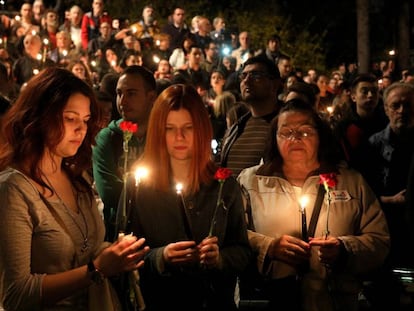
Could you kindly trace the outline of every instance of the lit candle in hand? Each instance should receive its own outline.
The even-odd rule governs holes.
[[[43,51],[42,62],[45,63],[46,61],[46,60],[48,49],[49,40],[46,38],[44,39],[43,40]]]
[[[177,183],[176,186],[176,191],[177,195],[179,195],[184,208],[186,207],[184,199],[182,192],[183,188],[183,184],[181,183]]]
[[[141,179],[146,177],[148,174],[148,170],[144,167],[138,167],[135,171],[135,186],[138,186],[141,181]]]
[[[182,192],[183,188],[183,184],[181,183],[177,183],[176,186],[176,192],[177,194],[180,198],[181,204],[179,204],[181,209],[182,216],[184,225],[184,229],[189,240],[193,240],[193,235],[192,233],[190,215],[188,215],[188,213],[185,202],[184,197]]]
[[[333,106],[328,106],[326,109],[329,115],[333,115],[332,114],[334,110]]]
[[[302,196],[300,199],[301,218],[302,234],[302,240],[308,243],[307,219],[306,221],[306,205],[308,204],[309,198],[306,196]]]
[[[143,167],[137,167],[134,173],[135,179],[135,192],[134,194],[135,198],[135,203],[137,206],[138,202],[138,198],[140,186],[141,181],[148,176],[149,173],[147,168]]]

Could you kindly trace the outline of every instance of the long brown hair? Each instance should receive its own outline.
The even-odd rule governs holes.
[[[194,139],[193,146],[194,146],[190,170],[189,193],[194,193],[198,191],[201,184],[206,184],[212,181],[215,170],[215,166],[211,159],[211,150],[212,128],[208,113],[200,97],[197,92],[192,86],[181,84],[175,84],[164,90],[159,96],[155,102],[150,115],[145,148],[142,159],[137,163],[147,166],[150,172],[150,177],[146,182],[150,184],[155,189],[166,192],[170,190],[171,186],[172,174],[169,156],[166,145],[166,123],[169,112],[181,109],[185,109],[190,113],[193,124]]]
[[[72,157],[63,159],[62,168],[73,178],[80,177],[83,172],[91,167],[92,146],[95,142],[95,137],[99,131],[98,122],[100,118],[99,109],[96,102],[92,88],[67,69],[52,67],[44,70],[30,80],[15,102],[5,115],[1,125],[0,154],[0,171],[9,166],[17,167],[34,180],[40,184],[46,186],[42,180],[39,165],[46,148],[53,151],[64,136],[63,111],[69,98],[74,94],[79,93],[89,98],[90,102],[91,117],[87,123],[88,129],[84,140],[77,153]]]

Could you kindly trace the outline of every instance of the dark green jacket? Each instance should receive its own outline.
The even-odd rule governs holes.
[[[123,145],[123,131],[119,128],[119,124],[124,120],[111,121],[108,127],[102,129],[98,134],[96,138],[96,144],[93,148],[93,153],[92,157],[93,163],[93,176],[96,186],[97,191],[104,204],[104,218],[107,232],[105,237],[110,238],[114,237],[113,227],[115,219],[119,198],[122,191],[123,183],[123,169],[124,157],[122,143]],[[134,162],[143,151],[145,140],[140,143],[134,135],[129,142],[128,162],[129,166]]]

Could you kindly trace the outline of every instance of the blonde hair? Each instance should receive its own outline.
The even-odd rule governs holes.
[[[236,96],[235,98],[234,94],[229,91],[225,91],[221,94],[217,95],[214,101],[213,108],[213,110],[215,117],[225,117],[229,109],[234,105],[236,101]]]

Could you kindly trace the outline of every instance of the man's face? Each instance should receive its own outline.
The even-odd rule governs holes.
[[[356,104],[357,114],[361,116],[368,116],[372,114],[378,104],[379,96],[379,90],[378,86],[376,82],[359,82],[354,92],[352,93],[351,98]]]
[[[269,96],[274,97],[277,90],[278,84],[277,80],[271,78],[268,73],[264,65],[258,63],[254,64],[250,64],[245,66],[240,76],[240,87],[241,93],[243,100],[250,104],[253,103],[266,100]]]
[[[121,76],[118,81],[116,90],[117,96],[116,101],[117,107],[123,119],[140,124],[142,123],[146,124],[148,120],[153,103],[155,91],[146,92],[146,91],[143,79],[137,75],[126,74]]]
[[[194,64],[198,64],[202,61],[202,57],[203,53],[201,49],[202,48],[197,48],[193,47],[188,55],[188,58],[190,66]]]
[[[35,1],[33,4],[33,8],[32,9],[34,14],[39,15],[43,14],[43,13],[45,9],[43,3],[39,1]]]
[[[57,14],[53,12],[48,12],[46,15],[46,23],[48,26],[57,28],[58,26],[58,21]]]
[[[390,122],[390,126],[394,132],[398,133],[403,130],[414,127],[414,92],[413,90],[397,87],[389,92],[388,96],[385,100],[384,105],[385,112],[388,117]]]
[[[268,49],[272,52],[276,52],[278,50],[279,46],[279,42],[276,40],[269,40],[268,45]]]
[[[103,0],[93,0],[92,5],[93,13],[95,16],[100,15],[103,11]]]
[[[218,48],[216,44],[214,43],[210,43],[208,48],[205,50],[206,54],[209,58],[214,59],[218,58]]]
[[[32,14],[32,6],[30,4],[26,3],[21,6],[20,15],[24,18],[30,18]]]
[[[179,25],[183,24],[185,16],[185,11],[181,9],[177,9],[174,11],[173,18],[174,22]]]
[[[290,60],[286,59],[282,59],[278,64],[278,68],[281,76],[283,78],[287,78],[291,72],[292,70],[292,66]]]
[[[79,7],[73,7],[75,8],[71,8],[70,13],[70,19],[72,24],[75,25],[79,25],[81,21],[82,16],[81,11]]]
[[[147,7],[143,10],[143,14],[142,14],[144,22],[149,25],[150,23],[151,25],[154,20],[154,9],[149,7]]]

